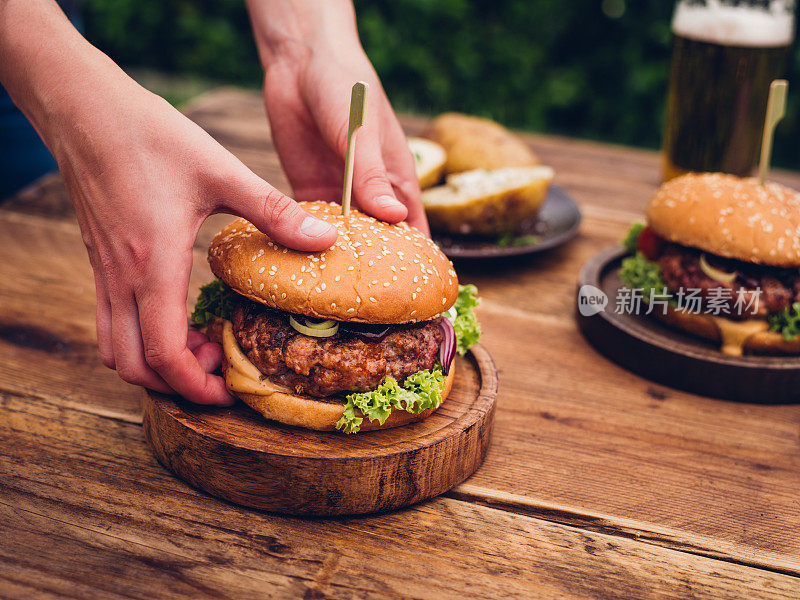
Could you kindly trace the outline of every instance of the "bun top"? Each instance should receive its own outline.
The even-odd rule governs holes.
[[[719,173],[703,173],[683,175],[662,185],[650,202],[647,209],[647,221],[654,231],[667,240],[721,256],[759,264],[782,267],[800,267],[800,196],[794,190],[771,181],[762,186],[756,178],[745,178]]]
[[[318,201],[300,203],[301,207],[314,216],[336,225],[339,235],[335,244],[325,251],[312,253],[291,250],[274,242],[245,219],[237,219],[217,234],[210,245],[208,259],[214,274],[239,293],[253,300],[277,309],[308,316],[354,322],[395,324],[428,320],[448,309],[455,303],[458,291],[458,279],[451,263],[427,236],[404,223],[386,224],[351,208],[349,217],[342,217],[339,204]]]
[[[434,119],[424,136],[444,147],[446,154],[445,172],[452,173],[481,169],[491,170],[508,167],[533,166],[540,164],[538,158],[525,142],[496,122],[486,119],[458,113],[445,113]]]

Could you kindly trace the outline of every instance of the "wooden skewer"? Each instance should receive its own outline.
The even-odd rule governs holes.
[[[771,158],[772,145],[775,127],[785,114],[788,83],[786,80],[776,80],[771,82],[768,100],[762,139],[761,152],[758,171],[759,175],[760,184],[764,185]]]
[[[342,215],[347,216],[349,211],[352,192],[353,166],[356,132],[364,123],[365,110],[369,86],[366,82],[360,81],[353,84],[351,94],[348,132],[345,161],[344,180],[342,199]]]

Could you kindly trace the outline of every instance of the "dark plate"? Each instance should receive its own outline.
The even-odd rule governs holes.
[[[498,237],[470,236],[463,236],[433,233],[433,238],[449,258],[496,258],[518,256],[541,252],[562,244],[576,235],[581,221],[581,213],[575,201],[559,186],[551,186],[544,203],[540,210],[537,220],[519,232],[517,236],[534,235],[539,239],[534,243],[522,245],[498,246]]]
[[[602,312],[586,317],[576,310],[579,328],[588,341],[603,355],[636,374],[668,386],[707,396],[739,401],[763,403],[791,403],[800,401],[800,357],[755,355],[733,356],[723,354],[715,344],[668,326],[652,316],[615,312],[617,291],[623,285],[618,274],[622,259],[628,254],[620,245],[600,252],[584,265],[579,276],[578,289],[588,284],[602,291],[608,298],[608,304]]]

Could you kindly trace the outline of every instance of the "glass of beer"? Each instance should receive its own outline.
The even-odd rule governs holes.
[[[673,50],[664,137],[662,179],[666,180],[690,171],[724,172],[744,176],[751,175],[757,163],[770,83],[782,75],[794,34],[795,0],[678,0],[672,22]]]

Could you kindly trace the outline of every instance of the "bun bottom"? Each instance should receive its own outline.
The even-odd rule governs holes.
[[[296,395],[280,391],[267,395],[232,392],[241,400],[268,419],[289,425],[320,431],[336,431],[335,425],[343,415],[345,404],[344,399],[333,398],[329,400]],[[414,414],[400,410],[393,410],[383,424],[365,418],[360,427],[360,432],[392,428],[423,420],[438,409],[429,409],[418,414]],[[455,367],[453,363],[446,379],[442,397],[442,403],[450,393],[454,377]],[[357,410],[356,415],[361,417],[365,416]]]
[[[231,391],[231,393],[268,419],[289,425],[320,431],[336,431],[335,425],[343,415],[345,404],[344,398],[336,397],[325,399],[293,394],[285,388],[276,387],[267,395]],[[369,431],[392,428],[423,420],[436,411],[439,407],[414,414],[405,411],[393,410],[383,424],[364,418],[359,431]],[[216,319],[201,330],[214,342],[222,344],[222,320]],[[455,359],[446,378],[442,395],[442,403],[446,400],[452,388],[455,371]],[[227,378],[229,366],[227,359],[223,358],[222,369]],[[365,416],[357,410],[356,415],[360,417]]]
[[[714,317],[703,314],[697,314],[676,310],[672,306],[668,306],[665,314],[656,311],[652,312],[659,320],[674,328],[682,330],[701,338],[716,342],[722,342],[722,336],[715,319],[724,317]],[[790,341],[786,340],[781,334],[770,331],[761,331],[748,336],[743,345],[743,350],[748,353],[757,354],[776,354],[793,355],[800,354],[800,337]]]

